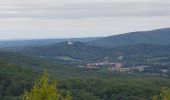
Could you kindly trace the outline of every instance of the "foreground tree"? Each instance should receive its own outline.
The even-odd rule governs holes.
[[[159,96],[157,96],[153,97],[153,100],[170,100],[170,89],[168,88],[163,88]]]
[[[71,100],[71,97],[69,92],[67,92],[67,93],[64,97],[61,92],[58,91],[56,85],[56,81],[53,81],[49,82],[49,77],[47,72],[45,71],[43,75],[40,79],[40,80],[36,82],[33,88],[30,92],[26,91],[25,92],[24,97],[23,95],[23,100]]]

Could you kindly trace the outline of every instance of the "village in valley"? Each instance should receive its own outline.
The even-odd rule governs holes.
[[[89,62],[86,64],[78,67],[82,67],[88,69],[95,69],[93,70],[102,69],[106,69],[111,71],[120,72],[140,72],[144,71],[146,67],[149,67],[147,66],[142,65],[138,66],[127,67],[121,62],[114,61],[116,62],[112,61],[113,62],[106,60],[102,61],[99,61]]]
[[[147,66],[142,65],[138,66],[134,66],[130,67],[123,66],[125,65],[121,62],[123,58],[123,56],[120,56],[116,58],[120,61],[109,61],[109,57],[105,57],[101,60],[95,61],[90,61],[84,65],[79,65],[78,67],[89,69],[95,69],[93,70],[102,69],[106,69],[111,71],[120,72],[140,72],[144,71],[146,67],[149,67]],[[69,45],[73,45],[75,42],[69,40],[68,42],[67,40],[67,44]]]

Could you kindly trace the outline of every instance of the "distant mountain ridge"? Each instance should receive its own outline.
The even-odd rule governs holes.
[[[134,32],[123,34],[117,35],[106,37],[96,39],[89,42],[89,44],[103,47],[112,47],[121,46],[137,44],[152,44],[165,45],[170,44],[170,28],[166,28],[164,29],[159,29],[150,31],[146,31]]]
[[[20,40],[6,41],[0,41],[0,48],[5,47],[20,46],[36,46],[40,45],[38,46],[43,45],[50,45],[62,42],[69,41],[67,40],[75,41],[88,42],[98,38],[99,37],[88,37],[86,38],[67,38],[63,39],[65,38],[61,39],[40,39],[26,40]]]
[[[157,56],[164,55],[169,55],[170,45],[170,29],[166,28],[168,29],[162,29],[150,31],[140,32],[135,32],[124,34],[107,37],[95,39],[95,40],[88,42],[78,42],[74,41],[62,42],[48,45],[41,45],[33,46],[35,45],[29,46],[23,46],[4,48],[0,48],[3,50],[18,52],[26,55],[39,57],[57,59],[61,57],[61,58],[81,60],[88,61],[94,60],[98,60],[105,57],[109,57],[112,59],[116,59],[116,57],[123,56],[136,56],[144,55],[145,57],[149,55],[152,57],[156,54]]]
[[[145,31],[133,32],[117,35],[110,36],[106,37],[97,37],[77,38],[59,39],[43,39],[27,40],[9,41],[0,41],[0,48],[6,47],[19,46],[37,46],[50,45],[58,43],[67,41],[69,40],[74,41],[78,41],[88,43],[88,44],[103,47],[110,47],[123,46],[127,45],[142,44],[152,44],[165,45],[170,44],[170,28],[163,28],[165,29],[160,29],[149,31]]]

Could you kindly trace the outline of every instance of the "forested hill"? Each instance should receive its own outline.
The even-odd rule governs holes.
[[[101,59],[105,57],[113,58],[113,59],[119,56],[130,57],[134,57],[134,58],[138,56],[139,59],[141,56],[145,58],[146,57],[165,56],[169,56],[170,45],[165,45],[147,44],[137,44],[131,45],[121,46],[110,48],[105,48],[94,46],[89,45],[85,43],[79,42],[75,42],[72,44],[68,44],[67,42],[63,42],[61,43],[56,44],[52,45],[38,46],[17,47],[11,48],[5,48],[6,50],[18,52],[23,54],[46,58],[53,58],[55,59],[59,57],[66,57],[71,59],[82,60],[86,60],[88,61],[93,60],[97,60]]]
[[[25,67],[21,65],[17,65],[12,63],[6,62],[0,60],[0,88],[1,86],[0,91],[0,100],[21,100],[21,94],[23,94],[25,89],[30,89],[32,87],[34,80],[38,77],[38,73],[35,71],[31,69]]]
[[[35,46],[36,44],[36,46],[40,45],[38,46],[43,45],[52,45],[53,44],[62,42],[70,40],[73,41],[75,41],[88,42],[98,38],[99,37],[89,37],[85,38],[70,38],[56,39],[40,39],[26,40],[16,40],[4,41],[0,41],[0,48],[6,47],[19,46]]]
[[[73,100],[151,100],[152,96],[159,95],[161,88],[165,87],[169,87],[170,81],[169,79],[164,78],[159,75],[148,74],[142,73],[136,74],[138,73],[119,73],[107,70],[90,70],[83,68],[74,67],[70,65],[68,66],[64,65],[60,65],[54,62],[48,61],[50,60],[34,57],[36,58],[29,57],[25,55],[19,53],[15,53],[6,51],[0,51],[0,87],[1,85],[0,92],[0,100],[21,100],[22,96],[24,92],[24,89],[29,90],[32,88],[33,83],[40,75],[41,71],[35,69],[47,67],[51,77],[58,81],[58,86],[59,90],[64,91],[69,90],[72,95]],[[90,57],[96,57],[101,56],[105,57],[106,55],[112,57],[118,54],[125,55],[125,61],[127,58],[128,63],[132,61],[133,63],[142,62],[143,57],[147,57],[152,58],[146,61],[151,61],[151,65],[156,60],[166,61],[167,65],[167,70],[169,67],[169,62],[170,56],[169,52],[170,50],[170,46],[166,45],[161,45],[145,44],[126,46],[122,46],[110,49],[111,48],[103,48],[94,46],[90,46],[84,43],[78,42],[70,43],[64,42],[58,44],[42,46],[38,46],[24,47],[13,48],[13,50],[29,55],[39,52],[38,54],[43,54],[48,56],[56,53],[67,52],[62,54],[63,56],[66,54],[74,57],[73,53],[77,54],[78,52],[78,57],[83,57],[84,54]],[[153,56],[159,56],[154,58]],[[163,57],[158,57],[163,55]],[[157,67],[156,65],[152,67]]]
[[[111,47],[120,46],[136,44],[159,44],[163,45],[170,44],[170,28],[165,28],[167,29],[161,29],[149,31],[147,31],[133,32],[124,34],[111,36],[107,37],[100,38],[92,41],[90,42],[89,43],[89,44],[105,47]]]
[[[91,57],[94,58],[94,57],[97,58],[101,55],[99,54],[97,54],[102,52],[102,49],[104,52],[104,49],[100,47],[92,46],[85,44],[87,43],[79,42],[73,42],[73,44],[68,44],[68,42],[63,42],[55,44],[51,45],[37,46],[31,46],[17,47],[5,48],[5,50],[13,51],[22,53],[23,54],[28,54],[33,56],[46,57],[50,58],[61,57],[65,56],[70,57],[76,59],[90,59]]]

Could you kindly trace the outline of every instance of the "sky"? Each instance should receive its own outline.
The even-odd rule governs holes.
[[[163,28],[170,28],[170,0],[0,0],[0,40],[30,39],[53,38],[61,38],[84,37],[90,37],[107,36],[120,34],[129,32],[138,31],[144,31]]]

